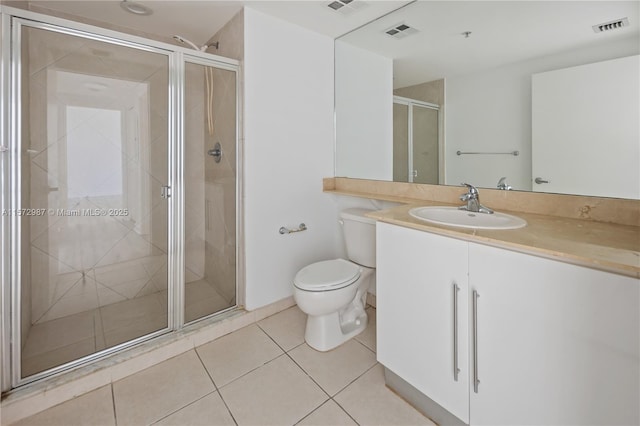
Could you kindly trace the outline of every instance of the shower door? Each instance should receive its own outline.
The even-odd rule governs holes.
[[[237,61],[97,28],[29,13],[27,20],[17,16],[2,15],[0,131],[1,237],[0,252],[2,362],[0,373],[3,391],[29,383],[121,350],[237,307],[238,134]]]
[[[394,181],[430,184],[438,184],[441,171],[439,106],[403,97],[395,96],[393,108],[393,171]]]
[[[14,383],[60,367],[70,362],[125,345],[168,331],[170,326],[168,281],[169,259],[169,131],[170,127],[169,56],[167,51],[76,31],[14,18],[12,71],[14,76],[12,163],[11,209],[2,213],[11,217],[13,258],[11,278],[13,284],[13,337],[20,337],[20,345],[12,345]]]

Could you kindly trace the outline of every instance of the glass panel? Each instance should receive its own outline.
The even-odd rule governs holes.
[[[189,322],[236,305],[236,82],[234,72],[191,63],[185,63],[185,165],[185,322]],[[220,144],[220,155],[215,155],[216,144]]]
[[[393,181],[400,182],[408,182],[409,171],[408,168],[408,140],[409,136],[408,131],[408,122],[409,118],[408,113],[408,106],[403,104],[393,103]]]
[[[22,27],[22,133],[21,208],[30,210],[34,215],[21,217],[21,296],[22,377],[28,376],[106,349],[167,327],[167,201],[160,197],[161,187],[167,184],[168,144],[168,56],[28,27]]]
[[[413,182],[417,183],[434,184],[438,184],[439,171],[438,166],[439,162],[438,151],[438,111],[434,109],[413,105],[413,120],[412,124],[413,130],[413,161],[414,175]]]

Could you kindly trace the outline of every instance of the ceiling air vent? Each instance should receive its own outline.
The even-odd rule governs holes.
[[[404,23],[400,23],[393,26],[385,30],[384,29],[384,33],[392,37],[397,39],[401,39],[416,33],[419,31],[415,29]]]
[[[327,4],[327,6],[334,11],[344,15],[348,15],[354,12],[359,9],[360,9],[367,5],[363,1],[349,0],[336,0]]]
[[[627,17],[624,18],[596,25],[592,27],[595,33],[605,32],[624,27],[630,25]]]

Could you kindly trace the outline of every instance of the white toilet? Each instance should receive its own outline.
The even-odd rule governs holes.
[[[363,216],[372,210],[357,208],[343,210],[340,215],[343,228],[348,260],[339,259],[317,262],[302,268],[294,277],[294,298],[300,309],[309,316],[306,323],[305,340],[310,346],[319,351],[328,351],[338,346],[363,331],[367,325],[367,315],[365,311],[367,291],[372,282],[375,282],[375,220]]]

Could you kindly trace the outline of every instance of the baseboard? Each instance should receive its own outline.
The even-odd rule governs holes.
[[[403,398],[416,409],[439,425],[467,425],[465,423],[447,410],[419,391],[414,387],[389,369],[385,367],[384,369],[386,385]]]
[[[367,304],[375,308],[376,306],[376,295],[371,293],[367,293],[367,297],[366,300]]]

